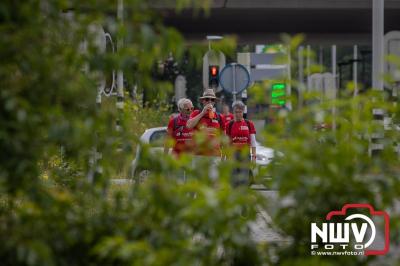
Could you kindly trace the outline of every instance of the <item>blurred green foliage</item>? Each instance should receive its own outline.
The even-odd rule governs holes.
[[[140,186],[127,185],[127,189],[117,190],[110,186],[110,177],[118,176],[129,167],[139,137],[146,128],[166,124],[168,117],[163,101],[172,87],[152,80],[152,70],[155,64],[172,53],[178,58],[182,55],[184,43],[179,33],[163,26],[161,18],[147,6],[147,1],[126,0],[124,25],[116,20],[117,1],[1,1],[0,6],[0,32],[2,36],[0,43],[0,88],[0,194],[0,265],[224,265],[240,264],[246,260],[254,264],[261,264],[261,250],[250,237],[248,222],[255,219],[255,206],[263,203],[246,189],[233,190],[226,181],[217,187],[212,187],[204,172],[198,169],[192,173],[193,178],[183,185],[166,175],[166,171],[178,169],[183,162],[160,156],[143,158],[154,166],[153,179]],[[122,114],[117,111],[115,98],[103,98],[100,106],[96,105],[97,86],[101,74],[115,69],[123,69],[128,83],[137,84],[157,101],[144,108],[137,102],[126,101]],[[104,54],[96,44],[96,35],[93,25],[108,24],[117,38],[124,38],[124,45],[114,54]],[[209,1],[195,1],[195,8],[206,8]],[[177,7],[192,6],[193,1],[178,1]],[[87,43],[87,50],[81,50],[84,39]],[[115,130],[117,119],[121,130]]]
[[[118,69],[124,70],[129,84],[139,81],[141,90],[147,90],[152,99],[164,100],[171,86],[153,81],[152,70],[155,64],[172,53],[178,58],[184,53],[184,42],[179,33],[163,26],[161,18],[147,7],[147,1],[124,1],[127,13],[124,23],[111,23],[117,38],[124,38],[124,46],[114,54],[103,54],[94,43],[95,36],[88,26],[115,20],[117,1],[27,1],[1,1],[0,6],[0,89],[0,250],[0,265],[305,265],[367,264],[376,257],[317,257],[309,255],[310,223],[322,220],[329,211],[340,209],[346,203],[369,203],[379,210],[393,211],[394,201],[400,192],[398,154],[394,152],[393,145],[399,142],[399,130],[384,130],[382,125],[372,121],[372,108],[386,109],[394,122],[400,121],[397,101],[389,101],[384,93],[374,91],[352,98],[323,101],[319,95],[304,95],[308,105],[290,112],[284,111],[277,113],[279,119],[264,132],[264,144],[281,153],[266,171],[273,179],[264,184],[280,192],[278,198],[269,200],[246,188],[231,188],[230,181],[235,162],[226,160],[219,165],[219,181],[211,180],[208,175],[209,162],[205,161],[193,168],[191,156],[184,156],[178,160],[170,156],[150,153],[149,147],[143,146],[140,164],[152,170],[150,178],[141,184],[127,185],[123,190],[110,186],[110,178],[128,171],[139,137],[146,128],[167,124],[167,106],[159,100],[144,108],[137,102],[126,101],[122,115],[116,111],[114,98],[104,99],[100,107],[95,102],[100,73]],[[271,214],[274,228],[284,239],[279,244],[256,243],[251,236],[250,225],[262,209]],[[385,150],[375,156],[369,156],[370,138],[376,132],[384,133]],[[397,213],[391,212],[391,244],[398,244],[399,218]],[[177,1],[177,11],[187,6],[207,8],[210,1],[183,1]],[[291,54],[302,41],[302,36],[287,38]],[[265,89],[262,84],[252,90],[258,98],[265,102]],[[194,45],[190,53],[197,59],[205,47]],[[220,45],[228,52],[235,51],[230,38]],[[88,43],[87,52],[79,52],[84,38]],[[188,174],[186,183],[179,178],[183,170]],[[64,11],[73,11],[74,19],[68,19]],[[393,264],[389,256],[377,261]],[[323,122],[333,127],[326,129],[319,127]],[[264,183],[262,170],[256,180]],[[117,119],[121,129],[116,131]]]
[[[298,97],[292,95],[286,99],[293,104],[293,111],[277,110],[273,114],[276,120],[263,133],[264,144],[283,154],[275,158],[275,162],[269,165],[268,173],[273,177],[271,187],[279,192],[278,200],[269,203],[268,211],[272,216],[277,229],[289,241],[285,244],[272,249],[277,253],[277,260],[273,262],[280,265],[366,265],[377,259],[376,265],[394,265],[398,259],[393,250],[388,254],[379,258],[360,256],[310,256],[311,232],[310,223],[315,222],[323,222],[329,211],[340,210],[346,203],[369,203],[377,210],[386,210],[390,216],[390,229],[391,245],[398,246],[399,214],[396,210],[399,203],[400,183],[399,153],[396,149],[400,139],[398,98],[390,96],[393,90],[387,91],[370,90],[360,95],[353,96],[354,87],[350,84],[345,88],[340,88],[336,99],[328,100],[324,95],[306,90],[302,91],[303,105],[298,105]],[[264,101],[271,83],[264,83],[257,86],[253,94],[255,100]],[[374,120],[373,109],[383,109],[386,117],[391,118],[391,122],[386,122]],[[377,142],[373,140],[376,134],[383,136],[378,143],[383,144],[383,150],[376,152],[371,151],[372,144]],[[287,41],[291,51],[298,51],[291,46],[298,41],[295,37]],[[396,88],[396,83],[390,82],[392,88]],[[392,62],[397,62],[391,55]],[[396,66],[400,69],[400,63]]]

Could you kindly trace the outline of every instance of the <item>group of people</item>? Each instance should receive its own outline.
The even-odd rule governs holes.
[[[190,153],[198,157],[210,157],[219,160],[226,155],[222,151],[221,136],[226,135],[229,139],[229,144],[233,147],[236,160],[245,161],[249,159],[255,160],[256,156],[256,142],[255,137],[256,131],[253,122],[244,118],[245,104],[240,101],[233,102],[232,107],[233,114],[229,112],[229,105],[223,105],[223,113],[217,113],[215,109],[215,104],[218,99],[212,89],[206,89],[200,99],[203,109],[201,110],[195,110],[190,99],[183,98],[177,102],[179,114],[170,118],[167,129],[169,137],[173,140],[173,145],[172,150],[174,155],[178,156],[183,153]],[[164,150],[167,154],[170,147],[166,144]],[[246,183],[249,181],[242,178],[241,183]],[[238,173],[243,172],[242,168]],[[248,178],[248,168],[246,174]]]

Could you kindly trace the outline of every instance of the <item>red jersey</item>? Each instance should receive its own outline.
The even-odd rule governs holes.
[[[227,113],[229,114],[223,115],[224,117],[225,123],[227,123],[234,119],[234,117],[232,113]]]
[[[188,118],[183,117],[181,113],[176,116],[170,118],[167,129],[168,135],[174,139],[174,143],[173,152],[177,154],[179,154],[182,152],[189,152],[192,150],[193,146],[192,138],[193,134],[193,130],[186,127],[186,125]]]
[[[197,131],[205,132],[208,137],[207,143],[202,143],[205,145],[199,145],[202,147],[197,147],[196,154],[200,155],[219,156],[221,155],[220,143],[219,136],[225,129],[225,122],[223,116],[214,112],[214,117],[210,118],[208,114],[206,114],[201,118],[199,122],[194,129]],[[192,118],[198,115],[202,111],[198,110],[194,110],[190,116]]]
[[[243,119],[242,121],[234,121],[234,120],[225,124],[225,128],[226,128],[225,132],[227,136],[229,136],[230,140],[233,145],[241,148],[245,146],[250,146],[251,142],[250,134],[256,134],[256,131],[254,125],[252,121]]]

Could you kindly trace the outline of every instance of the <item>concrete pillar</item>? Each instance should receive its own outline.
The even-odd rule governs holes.
[[[372,0],[372,11],[373,15],[372,24],[373,22],[372,29],[373,29],[372,34],[372,87],[377,90],[383,91],[383,80],[382,76],[384,71],[384,0]],[[384,149],[383,139],[384,137],[384,132],[378,132],[380,131],[372,133],[370,138],[369,153],[370,156],[377,154]],[[383,126],[383,123],[385,115],[385,110],[378,108],[374,108],[373,111],[374,122]]]

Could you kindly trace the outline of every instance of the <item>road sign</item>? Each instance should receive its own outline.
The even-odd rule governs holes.
[[[261,53],[238,53],[238,62],[244,65],[249,69],[251,78],[251,82],[267,80],[274,79],[278,79],[280,80],[285,78],[290,79],[289,70],[290,70],[290,66],[288,58],[288,55],[282,52],[275,53],[267,53],[269,54]]]
[[[234,95],[240,93],[248,87],[250,83],[250,75],[248,71],[245,66],[236,63],[232,63],[225,66],[220,73],[219,83],[222,88],[226,91]]]

